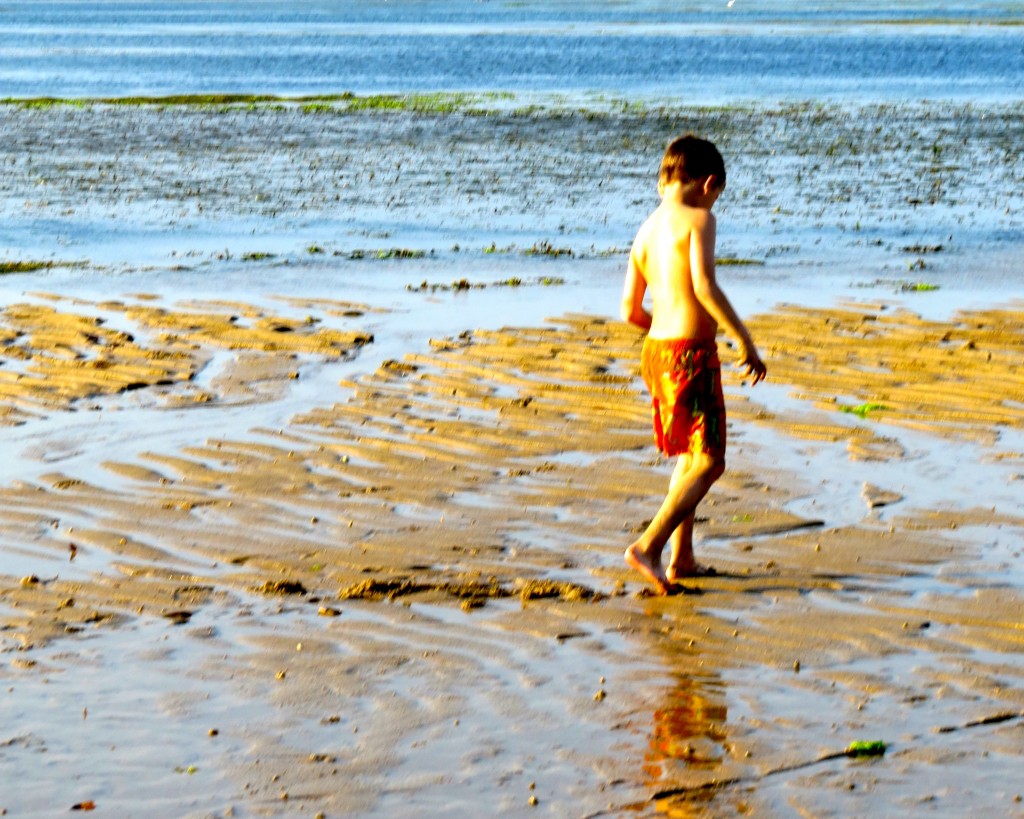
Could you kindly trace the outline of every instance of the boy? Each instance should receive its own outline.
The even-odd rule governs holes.
[[[726,422],[715,336],[720,324],[739,343],[739,364],[755,385],[765,377],[767,371],[744,325],[717,284],[714,267],[716,222],[711,210],[726,184],[723,158],[712,143],[688,134],[671,142],[666,149],[659,174],[658,191],[663,201],[639,229],[628,262],[621,312],[622,318],[647,332],[641,358],[641,372],[651,394],[656,444],[666,456],[679,455],[666,498],[645,532],[625,550],[625,562],[654,583],[660,593],[669,594],[678,580],[711,572],[694,561],[692,538],[695,508],[725,469]],[[662,568],[661,553],[670,541],[671,555],[667,569]],[[652,309],[649,314],[643,307],[644,293],[650,290]]]

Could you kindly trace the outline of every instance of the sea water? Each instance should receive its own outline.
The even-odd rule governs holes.
[[[938,2],[934,0],[806,2],[795,0],[641,0],[630,2],[399,0],[368,2],[158,2],[15,0],[0,7],[0,97],[84,97],[228,92],[296,95],[430,91],[598,92],[645,98],[676,98],[695,103],[720,103],[740,100],[817,99],[904,101],[908,99],[1017,100],[1024,89],[1024,9],[1020,2]]]
[[[897,277],[918,259],[899,250],[920,245],[971,254],[944,270],[944,285],[957,276],[1012,281],[1021,238],[1022,196],[1012,131],[984,116],[1010,110],[1017,122],[1024,95],[1024,3],[1008,0],[875,2],[871,0],[598,0],[586,3],[537,0],[377,0],[373,2],[133,2],[122,0],[13,0],[0,6],[0,99],[91,98],[232,93],[286,96],[468,92],[572,108],[612,105],[752,107],[827,105],[863,122],[862,106],[930,106],[917,118],[879,116],[871,128],[884,135],[916,122],[910,139],[923,142],[935,128],[946,133],[929,170],[894,170],[886,146],[867,145],[868,130],[841,134],[835,117],[813,137],[862,154],[876,177],[886,177],[886,193],[860,168],[846,164],[857,177],[831,175],[806,158],[828,147],[782,141],[776,154],[772,129],[758,130],[756,147],[725,139],[731,184],[719,207],[723,252],[764,262],[791,282],[833,271],[865,281]],[[577,188],[559,208],[535,206],[523,199],[513,219],[491,216],[484,222],[427,191],[415,217],[386,205],[379,166],[374,183],[348,176],[349,207],[306,205],[309,188],[293,177],[306,152],[315,176],[330,168],[332,147],[349,139],[338,130],[296,136],[302,146],[288,154],[260,138],[259,169],[228,168],[226,184],[215,168],[247,150],[225,139],[224,157],[200,156],[190,167],[187,130],[216,128],[201,117],[168,140],[125,138],[123,151],[105,145],[95,117],[83,125],[45,112],[33,123],[0,124],[8,143],[0,148],[0,258],[134,266],[179,265],[182,255],[274,250],[286,254],[356,231],[443,255],[453,246],[524,245],[572,236],[567,246],[605,251],[627,245],[638,222],[655,201],[649,178],[663,143],[642,132],[630,135],[638,150],[607,166],[609,179],[623,181],[615,197],[582,190],[605,180],[583,177],[569,181]],[[176,190],[229,188],[247,173],[257,176],[279,159],[296,194],[269,217],[242,199],[215,214],[204,197],[200,214],[171,201]],[[99,196],[105,179],[62,200],[63,179],[87,177],[94,167],[120,178],[121,202]],[[177,178],[148,185],[150,152],[158,163],[171,150],[179,151]],[[944,186],[934,207],[918,207],[922,181]],[[709,123],[680,123],[720,141]],[[359,234],[335,250],[347,252],[366,240]],[[150,113],[136,131],[161,127]],[[848,208],[839,190],[848,186],[855,194]],[[951,139],[964,146],[960,157],[950,156]],[[973,260],[980,251],[989,255],[980,272]],[[878,246],[896,249],[898,258],[876,252]],[[249,236],[264,237],[263,247],[253,247]],[[979,183],[965,181],[976,164]]]

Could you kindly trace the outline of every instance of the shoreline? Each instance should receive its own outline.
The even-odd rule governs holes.
[[[553,101],[552,106],[475,109],[459,95],[440,95],[417,108],[418,96],[362,98],[360,107],[379,99],[385,107],[331,110],[240,106],[53,107],[40,110],[0,104],[0,117],[11,138],[0,155],[9,169],[0,185],[7,239],[0,253],[6,261],[78,266],[81,275],[111,275],[141,269],[238,275],[243,260],[251,277],[276,267],[391,252],[422,254],[438,265],[473,263],[483,267],[534,248],[569,251],[577,258],[625,251],[635,226],[656,201],[651,159],[677,131],[694,130],[714,138],[731,159],[729,195],[721,201],[722,257],[761,264],[756,274],[799,281],[838,274],[867,285],[877,281],[942,287],[947,280],[966,284],[987,273],[973,256],[1017,252],[1024,208],[1013,160],[1024,122],[1020,101],[1001,106],[938,103],[757,105],[748,107],[657,106]],[[968,170],[979,165],[988,170],[979,182]],[[408,101],[406,109],[387,108],[396,98]],[[480,174],[488,164],[498,172],[489,178]]]

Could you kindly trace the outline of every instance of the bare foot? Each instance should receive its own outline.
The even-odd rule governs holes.
[[[666,595],[671,593],[671,583],[667,577],[659,561],[654,561],[641,551],[636,543],[625,549],[624,558],[627,564],[654,583],[660,594]]]
[[[712,567],[695,562],[687,567],[669,566],[665,572],[666,579],[673,584],[683,579],[689,579],[707,577],[713,577],[717,575],[717,570]]]

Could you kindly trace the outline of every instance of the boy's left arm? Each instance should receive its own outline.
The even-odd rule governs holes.
[[[650,331],[652,315],[643,308],[643,301],[648,286],[636,262],[632,250],[628,262],[625,282],[620,311],[622,320],[630,323],[645,331]]]
[[[715,321],[737,340],[739,347],[739,360],[737,364],[744,369],[744,375],[752,377],[752,384],[756,384],[766,377],[766,368],[745,326],[716,281],[714,257],[715,237],[715,220],[709,213],[705,222],[696,228],[691,235],[691,272],[695,295]]]

